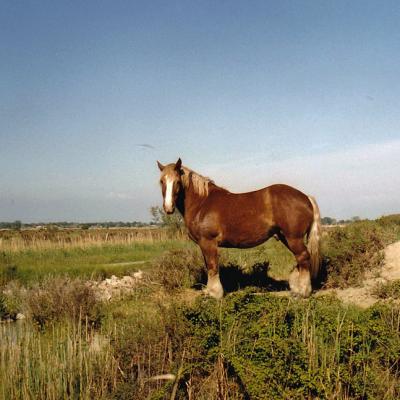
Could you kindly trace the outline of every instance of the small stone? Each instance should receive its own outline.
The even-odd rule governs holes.
[[[143,277],[143,271],[139,270],[139,271],[134,273],[133,276],[134,278],[138,279],[142,279]]]

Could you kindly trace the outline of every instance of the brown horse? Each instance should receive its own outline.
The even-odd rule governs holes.
[[[296,189],[282,184],[277,184],[252,192],[236,194],[218,186],[211,180],[200,175],[182,165],[181,158],[176,162],[165,166],[157,162],[161,175],[160,182],[162,189],[164,211],[169,214],[173,213],[176,207],[183,216],[190,238],[201,247],[208,273],[207,293],[216,298],[223,297],[223,289],[219,278],[218,261],[218,247],[250,248],[261,244],[274,235],[281,240],[294,255],[297,261],[297,267],[290,276],[289,283],[292,293],[307,298],[311,293],[311,277],[317,277],[320,264],[319,246],[320,234],[320,214],[315,200]],[[309,238],[307,248],[304,241],[305,237]]]

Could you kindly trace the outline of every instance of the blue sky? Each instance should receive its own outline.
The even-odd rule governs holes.
[[[225,1],[142,1],[2,1],[0,10],[0,220],[55,221],[149,220],[150,205],[161,204],[156,160],[166,163],[182,157],[184,164],[234,191],[250,190],[278,182],[289,183],[317,197],[323,215],[345,218],[353,216],[372,217],[400,211],[400,4],[396,1],[251,1],[247,2]]]

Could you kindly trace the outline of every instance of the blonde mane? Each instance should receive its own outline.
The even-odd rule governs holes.
[[[197,173],[186,167],[182,166],[183,174],[181,178],[183,184],[185,188],[188,188],[191,182],[195,192],[200,196],[204,197],[208,195],[209,189],[209,184],[215,183],[209,178],[203,176]]]

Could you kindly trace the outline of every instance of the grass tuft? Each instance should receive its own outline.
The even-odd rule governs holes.
[[[382,283],[378,283],[375,287],[373,291],[373,294],[378,297],[382,299],[400,299],[400,280],[390,281],[392,282]]]

